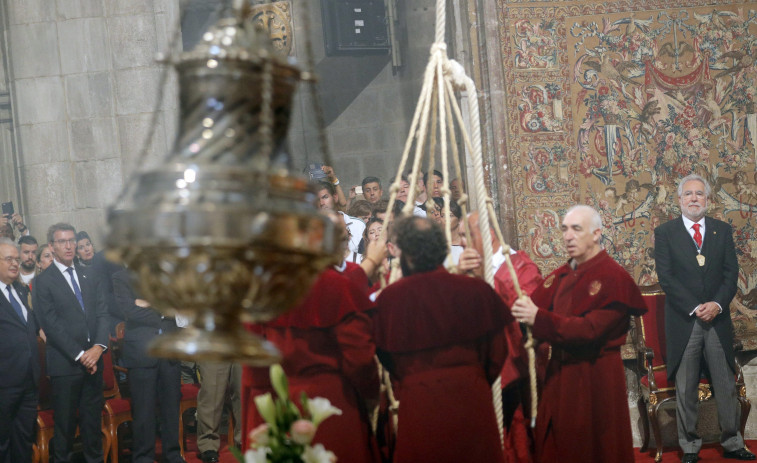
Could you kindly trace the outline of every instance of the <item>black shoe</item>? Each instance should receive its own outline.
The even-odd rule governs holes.
[[[200,456],[200,457],[203,463],[218,463],[219,461],[219,456],[217,451],[211,450],[210,450],[203,452]]]
[[[697,462],[699,458],[697,453],[684,453],[683,457],[682,458],[682,463],[695,463]]]
[[[730,459],[745,460],[755,460],[755,454],[749,451],[744,448],[740,448],[733,451],[727,451],[723,453],[724,458]]]

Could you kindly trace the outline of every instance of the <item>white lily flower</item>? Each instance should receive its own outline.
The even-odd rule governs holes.
[[[271,393],[267,393],[256,396],[254,399],[255,404],[260,414],[266,422],[270,426],[275,428],[276,424],[276,410],[275,405],[273,401]]]
[[[322,444],[317,444],[312,447],[308,446],[306,447],[302,456],[303,463],[334,463],[337,461],[337,457],[333,452],[326,450]]]
[[[267,463],[267,448],[260,448],[255,450],[251,449],[246,451],[244,455],[244,463]]]
[[[307,401],[307,407],[313,423],[316,427],[324,420],[333,415],[341,415],[342,411],[338,408],[333,406],[327,398],[317,397]]]
[[[271,383],[279,398],[283,400],[288,400],[289,396],[288,381],[285,373],[283,369],[280,364],[275,364],[270,366],[269,372]]]

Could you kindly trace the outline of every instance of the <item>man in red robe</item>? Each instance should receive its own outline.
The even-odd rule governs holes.
[[[400,262],[404,278],[385,288],[378,297],[374,326],[377,354],[399,386],[395,391],[399,398],[398,430],[394,458],[395,463],[433,462],[437,463],[469,461],[495,463],[504,461],[493,405],[490,386],[498,376],[508,353],[503,329],[512,319],[500,297],[483,280],[448,273],[442,265],[447,253],[447,245],[442,229],[428,218],[406,217],[395,223],[396,244],[401,251]]]
[[[580,205],[572,208],[567,212],[561,226],[564,241],[570,260],[549,275],[531,297],[518,299],[511,309],[517,321],[531,325],[534,337],[551,344],[551,354],[548,361],[536,419],[535,448],[537,462],[633,462],[634,458],[624,371],[619,348],[624,343],[631,315],[640,315],[646,311],[645,304],[636,285],[628,273],[603,250],[601,244],[601,217],[592,207]]]
[[[320,274],[303,301],[289,311],[270,322],[250,326],[251,330],[277,346],[282,355],[282,366],[289,380],[291,398],[299,398],[303,392],[310,398],[323,396],[342,411],[341,415],[325,421],[319,426],[313,442],[323,444],[326,449],[333,452],[341,461],[359,463],[374,463],[377,459],[377,450],[370,428],[369,413],[378,402],[379,379],[375,356],[371,319],[367,311],[373,308],[373,303],[368,299],[366,270],[358,266],[346,269],[343,261],[341,266],[330,267]],[[256,368],[244,367],[242,380],[243,418],[244,424],[243,447],[249,447],[248,432],[264,422],[254,403],[255,396],[273,391],[268,368]],[[346,248],[348,236],[346,229],[342,235],[342,244]],[[385,246],[377,248],[376,253],[385,252]]]
[[[507,324],[505,330],[509,355],[502,369],[501,376],[503,423],[503,436],[505,460],[511,463],[529,463],[533,462],[532,439],[529,425],[530,417],[530,386],[527,354],[523,346],[525,341],[518,322]],[[511,307],[518,297],[509,268],[502,253],[503,248],[494,230],[490,228],[492,248],[496,250],[491,260],[495,270],[494,279],[495,290],[503,300],[507,307]],[[470,213],[467,222],[471,237],[471,243],[462,254],[458,268],[463,272],[469,271],[478,276],[483,277],[482,259],[483,249],[483,238],[480,229],[478,211]],[[523,294],[529,295],[540,286],[543,279],[539,269],[524,251],[515,251],[509,248],[509,257],[513,265],[519,285]]]

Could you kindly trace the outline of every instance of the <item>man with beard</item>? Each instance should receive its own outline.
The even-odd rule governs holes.
[[[26,235],[21,237],[18,241],[20,248],[20,254],[21,262],[19,276],[20,281],[26,285],[29,286],[36,274],[36,254],[38,247],[38,241],[32,236]]]
[[[504,461],[491,394],[491,385],[497,378],[507,355],[504,326],[513,320],[499,296],[482,280],[449,273],[442,265],[447,253],[447,245],[442,229],[430,219],[412,216],[401,219],[395,224],[396,244],[399,249],[403,278],[383,290],[378,297],[374,331],[379,359],[399,385],[399,424],[394,460],[398,463],[426,461],[443,462],[476,461],[497,463]]]
[[[660,284],[665,293],[665,330],[667,342],[667,366],[668,378],[676,382],[678,443],[684,452],[683,463],[697,462],[702,440],[696,432],[698,389],[702,364],[706,364],[715,393],[724,458],[754,461],[755,455],[744,448],[744,441],[739,429],[740,420],[734,379],[735,361],[733,346],[733,330],[729,307],[737,289],[738,265],[730,224],[705,216],[711,188],[705,179],[697,175],[689,175],[681,180],[677,188],[682,216],[655,228],[655,262]]]

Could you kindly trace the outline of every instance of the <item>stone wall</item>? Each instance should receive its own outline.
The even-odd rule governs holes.
[[[326,57],[323,40],[320,1],[307,2],[312,25],[310,37],[313,48],[327,130],[327,142],[336,168],[346,194],[350,185],[358,184],[366,175],[378,176],[382,181],[386,195],[397,170],[420,90],[431,44],[434,38],[434,2],[429,0],[398,1],[401,35],[400,46],[403,66],[393,69],[390,56],[365,54],[357,56]],[[291,151],[296,169],[301,169],[309,163],[324,161],[318,142],[317,129],[309,88],[303,86],[297,99],[290,137]],[[294,11],[296,57],[305,64],[305,34],[300,12]]]
[[[168,51],[169,37],[179,20],[179,0],[7,0],[8,81],[13,94],[18,182],[12,178],[14,153],[9,123],[0,145],[8,147],[0,156],[1,197],[15,200],[34,234],[41,236],[52,222],[67,221],[91,233],[97,243],[101,241],[107,206],[112,203],[137,164],[144,165],[161,158],[171,146],[176,129],[177,107],[175,76],[169,72],[167,85],[159,86],[165,68],[155,63],[155,53]],[[379,176],[387,187],[395,175],[418,96],[434,33],[434,1],[415,0],[398,3],[401,25],[413,24],[400,38],[404,65],[393,69],[389,55],[326,57],[321,29],[320,2],[294,2],[295,54],[304,66],[306,35],[299,5],[308,5],[312,25],[310,34],[326,121],[328,146],[337,171],[347,189],[369,175]],[[302,86],[295,101],[290,140],[294,168],[300,170],[311,162],[323,162],[309,89]],[[208,22],[203,16],[212,13],[203,2],[188,2],[189,23],[198,28]],[[162,87],[165,93],[162,104],[156,109],[157,95]],[[193,44],[198,34],[192,29],[184,34]],[[152,142],[145,148],[145,142],[153,129]]]
[[[43,236],[50,223],[67,220],[80,229],[88,230],[97,243],[101,237],[106,208],[115,198],[121,189],[124,177],[132,171],[151,126],[155,125],[154,141],[147,149],[147,162],[165,152],[172,140],[175,123],[175,84],[169,79],[163,104],[155,113],[159,79],[162,69],[154,62],[155,52],[167,50],[169,31],[174,30],[178,12],[178,0],[8,0],[6,9],[10,69],[9,78],[14,97],[14,117],[18,142],[17,151],[25,218],[35,236]]]

